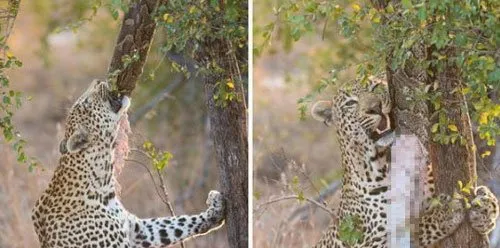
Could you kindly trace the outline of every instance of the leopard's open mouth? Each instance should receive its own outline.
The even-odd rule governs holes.
[[[117,92],[110,92],[108,95],[108,99],[110,103],[111,108],[113,111],[113,112],[117,113],[122,109],[123,103],[123,97],[125,97]]]
[[[392,122],[389,115],[387,114],[381,114],[380,116],[382,117],[378,125],[370,135],[372,140],[378,143],[380,139],[385,139],[387,135],[388,136],[389,136],[393,135],[393,131]],[[386,143],[384,142],[382,141],[382,143]]]
[[[375,130],[378,134],[382,134],[386,132],[391,129],[391,122],[390,118],[388,114],[382,114],[381,116],[382,118]]]

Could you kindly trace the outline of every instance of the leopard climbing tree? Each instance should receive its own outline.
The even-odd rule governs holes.
[[[476,165],[476,153],[471,121],[469,114],[469,104],[462,90],[468,87],[464,80],[463,72],[453,59],[458,57],[462,51],[458,51],[451,45],[438,43],[424,39],[416,42],[407,48],[411,55],[407,58],[409,62],[397,67],[388,67],[386,72],[388,76],[394,104],[394,118],[402,134],[412,134],[418,137],[426,149],[428,163],[432,164],[436,195],[442,193],[452,196],[457,190],[457,182],[476,182],[477,178]],[[473,230],[468,222],[464,222],[454,233],[440,242],[437,247],[489,247],[488,237]],[[435,101],[418,101],[418,94],[423,92],[428,93]],[[379,10],[384,10],[389,6],[389,2],[379,1],[373,6]],[[395,59],[392,54],[386,57],[389,65],[393,64]],[[450,59],[435,63],[438,56],[443,56]],[[436,124],[440,130],[436,130]]]
[[[500,78],[500,65],[498,61],[499,21],[497,10],[500,6],[498,1],[428,1],[406,0],[396,1],[374,0],[369,2],[351,1],[330,1],[318,3],[313,1],[287,2],[273,8],[277,21],[264,26],[259,30],[265,44],[277,37],[283,37],[283,47],[288,50],[291,44],[310,33],[320,33],[323,39],[338,43],[340,59],[333,59],[329,75],[319,80],[310,94],[299,100],[299,109],[304,117],[312,100],[328,87],[337,88],[341,78],[353,79],[348,73],[355,71],[358,81],[367,82],[370,76],[383,74],[387,77],[393,109],[391,114],[399,133],[416,136],[424,149],[427,163],[432,165],[436,195],[442,194],[462,199],[468,215],[453,233],[438,243],[436,247],[488,247],[488,237],[473,227],[470,220],[476,205],[470,202],[471,196],[481,197],[481,187],[477,188],[478,194],[461,189],[457,186],[469,184],[474,187],[479,184],[477,173],[477,159],[493,154],[490,150],[478,152],[477,142],[485,142],[491,149],[500,133],[499,121],[500,109],[496,95]],[[319,60],[311,59],[310,63],[319,68],[324,65]],[[473,128],[481,140],[474,140]],[[338,33],[347,39],[339,42]],[[462,195],[453,195],[456,190]]]
[[[214,141],[219,175],[223,194],[209,193],[208,205],[216,208],[207,215],[200,215],[193,219],[178,218],[193,234],[205,232],[206,227],[199,227],[190,222],[216,222],[220,225],[221,215],[226,216],[225,211],[219,211],[227,205],[228,238],[231,247],[245,247],[248,242],[247,165],[246,90],[247,86],[247,39],[248,1],[210,1],[122,0],[116,1],[78,1],[76,9],[82,13],[93,13],[92,17],[85,16],[77,21],[78,25],[68,27],[77,29],[81,23],[90,22],[100,8],[109,8],[115,21],[122,15],[123,20],[109,68],[107,80],[112,83],[97,81],[84,96],[105,98],[115,104],[120,101],[123,106],[138,84],[145,77],[141,76],[151,45],[156,30],[163,29],[157,44],[161,59],[173,53],[184,58],[196,69],[187,73],[186,77],[193,76],[203,78],[203,83],[198,86],[206,89],[208,114],[212,127],[210,131]],[[173,235],[164,230],[155,235],[162,245],[171,244],[174,240],[164,238],[168,236],[182,239],[187,232],[180,232],[172,229]],[[10,54],[4,54],[1,61],[17,67],[21,63]],[[2,82],[0,90],[9,93],[10,85]],[[1,120],[0,130],[12,131],[8,125]],[[174,67],[183,71],[186,65],[173,61]],[[17,99],[16,91],[12,91],[14,95],[10,104],[14,107]],[[68,148],[63,141],[61,151],[65,153]],[[80,105],[87,105],[86,97],[82,97]],[[143,246],[149,247],[150,242],[144,239]],[[82,130],[82,134],[75,137],[85,137],[86,130]],[[16,14],[19,1],[11,0],[16,5]],[[8,137],[15,136],[13,132],[7,133]],[[16,151],[23,151],[20,146],[16,146]],[[108,91],[113,91],[113,97],[109,97]],[[162,223],[157,223],[160,227],[170,223]],[[115,97],[116,90],[121,93]],[[120,8],[124,12],[120,16]]]

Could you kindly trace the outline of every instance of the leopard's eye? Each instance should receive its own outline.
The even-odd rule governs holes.
[[[358,103],[357,102],[357,101],[352,99],[348,101],[343,105],[348,106],[352,106]]]

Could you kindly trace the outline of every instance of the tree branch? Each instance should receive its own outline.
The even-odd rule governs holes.
[[[313,199],[297,195],[287,195],[289,196],[285,196],[270,200],[256,206],[255,211],[259,211],[259,209],[260,209],[267,206],[268,205],[279,202],[287,200],[304,200],[322,209],[326,212],[330,214],[330,216],[334,217],[335,213],[324,205]]]
[[[165,4],[167,0],[141,0],[132,2],[128,12],[125,14],[120,32],[116,44],[108,71],[109,76],[113,82],[115,79],[118,90],[126,95],[130,95],[135,88],[138,79],[142,72],[148,53],[156,27],[156,23],[153,17],[156,9],[159,4]],[[123,60],[126,56],[133,57],[138,54],[138,58],[127,65],[125,65]]]
[[[340,180],[338,180],[329,184],[326,188],[321,191],[320,192],[318,196],[313,199],[315,201],[319,203],[322,202],[328,197],[335,194],[340,188],[342,184]],[[315,204],[311,203],[306,205],[305,205],[298,208],[291,213],[288,219],[290,222],[298,216],[301,216],[302,221],[303,220],[309,216],[303,216],[302,213],[316,206]]]

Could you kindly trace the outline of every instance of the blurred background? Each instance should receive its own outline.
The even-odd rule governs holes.
[[[349,57],[356,61],[355,55],[345,48],[347,41],[340,40],[331,34],[323,40],[321,32],[304,36],[296,44],[291,37],[288,24],[279,20],[273,13],[280,1],[254,1],[254,12],[260,16],[254,16],[254,45],[255,49],[253,86],[254,106],[253,124],[254,160],[253,168],[254,176],[254,238],[254,247],[310,247],[320,238],[323,229],[327,227],[331,219],[327,212],[319,208],[309,208],[306,202],[295,199],[285,200],[266,204],[272,200],[291,195],[302,195],[313,199],[318,197],[320,193],[326,194],[328,205],[332,208],[338,200],[338,193],[333,193],[338,189],[341,176],[341,162],[334,128],[328,128],[322,123],[314,120],[310,117],[308,108],[315,99],[329,99],[336,88],[326,89],[322,94],[311,96],[311,92],[315,90],[322,79],[331,76],[330,70],[341,64],[341,59]],[[266,40],[267,25],[274,22],[276,26],[272,32],[270,42]],[[352,70],[348,69],[338,76],[344,79],[355,74]],[[304,100],[304,104],[297,104],[300,99]]]
[[[109,65],[121,19],[115,20],[112,16],[118,14],[109,11],[106,7],[101,8],[94,14],[92,8],[94,3],[100,1],[74,0],[34,0],[21,2],[20,10],[8,43],[12,53],[24,63],[21,68],[7,71],[13,88],[22,92],[31,101],[26,101],[14,116],[14,125],[20,132],[21,137],[27,141],[26,150],[29,156],[34,156],[41,165],[29,173],[27,165],[17,163],[15,151],[0,138],[0,224],[0,247],[11,248],[38,247],[38,241],[31,220],[31,207],[46,187],[58,162],[58,146],[64,130],[64,122],[67,111],[93,79],[104,79]],[[207,118],[203,88],[195,76],[188,80],[173,67],[171,60],[181,63],[182,57],[177,54],[165,54],[160,51],[164,34],[158,29],[143,75],[132,97],[132,105],[129,111],[132,133],[129,137],[131,148],[141,149],[144,141],[150,141],[160,150],[168,151],[173,154],[173,158],[164,172],[168,192],[176,214],[194,214],[206,209],[205,202],[209,190],[217,188],[217,172]],[[169,216],[169,211],[156,192],[154,184],[146,168],[139,163],[127,162],[119,178],[122,202],[129,211],[140,217]],[[215,232],[187,241],[185,247],[227,247],[225,226]],[[131,152],[129,158],[138,161],[151,168],[151,162],[138,152]]]
[[[304,201],[303,197],[316,200],[335,210],[339,202],[339,188],[342,175],[340,153],[334,129],[312,119],[309,113],[310,106],[317,100],[329,100],[342,84],[351,82],[362,67],[358,67],[362,62],[369,61],[375,64],[381,64],[381,58],[368,57],[372,49],[372,29],[363,27],[359,30],[361,39],[346,40],[340,33],[346,30],[338,30],[334,24],[319,20],[312,25],[303,25],[304,21],[284,14],[276,15],[283,8],[287,9],[287,13],[300,12],[294,5],[295,1],[269,0],[254,1],[254,30],[254,79],[253,83],[254,111],[253,117],[254,159],[253,169],[254,183],[254,209],[253,238],[255,247],[310,247],[316,243],[331,221],[329,213]],[[490,156],[484,158],[478,157],[479,184],[487,184],[497,195],[500,195],[500,153],[498,146]],[[491,237],[492,247],[500,248],[500,222]],[[484,143],[476,137],[478,155],[488,149]],[[346,4],[354,1],[337,1]],[[298,197],[290,199],[293,194]]]

